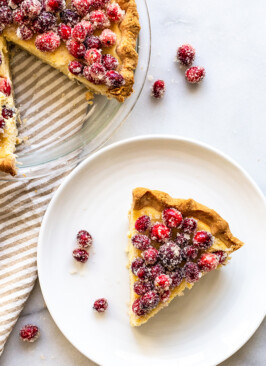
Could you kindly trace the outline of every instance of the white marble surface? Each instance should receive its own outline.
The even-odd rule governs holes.
[[[252,2],[248,0],[206,0],[174,1],[148,0],[152,26],[152,55],[149,75],[164,79],[167,85],[167,91],[163,101],[154,101],[149,97],[151,82],[147,80],[139,101],[133,112],[124,125],[116,134],[110,142],[137,135],[161,133],[191,137],[215,146],[232,157],[245,168],[266,194],[266,181],[265,177],[266,165],[265,123],[266,109],[265,95],[266,67],[266,49],[265,44],[266,24],[265,20],[266,4],[263,0]],[[38,284],[34,290],[19,320],[6,345],[5,350],[0,360],[0,366],[40,365],[89,366],[94,364],[80,354],[64,337],[55,325],[46,308]],[[266,323],[265,321],[246,345],[233,356],[221,365],[226,366],[245,366],[254,365],[258,366],[266,364]],[[206,69],[206,78],[200,87],[190,87],[185,83],[183,73],[174,61],[177,46],[185,42],[191,43],[197,50],[196,65],[203,65]],[[21,326],[29,322],[39,324],[42,334],[38,342],[28,345],[18,341],[18,332]]]

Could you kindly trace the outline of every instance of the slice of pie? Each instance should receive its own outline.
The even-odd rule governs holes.
[[[227,264],[230,258],[230,254],[241,247],[243,243],[232,235],[227,222],[213,210],[191,199],[174,199],[164,192],[154,191],[144,188],[135,188],[133,192],[133,198],[132,207],[129,213],[129,223],[130,227],[128,249],[131,294],[130,321],[131,326],[139,326],[145,323],[163,308],[167,306],[176,296],[181,296],[186,288],[191,289],[194,283],[209,271],[219,268]]]

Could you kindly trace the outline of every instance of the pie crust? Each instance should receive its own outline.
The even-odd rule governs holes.
[[[138,278],[132,272],[130,267],[133,260],[141,255],[141,251],[132,246],[131,237],[137,232],[134,227],[136,219],[143,215],[149,215],[154,223],[161,220],[161,213],[165,208],[170,207],[175,208],[182,213],[183,217],[192,217],[197,220],[199,230],[205,230],[211,233],[214,237],[214,243],[206,252],[212,252],[220,250],[225,251],[229,255],[240,248],[244,244],[240,240],[233,236],[230,230],[228,223],[215,211],[191,199],[175,199],[171,197],[166,193],[159,191],[142,188],[135,188],[133,191],[133,198],[131,210],[129,212],[129,216],[130,230],[129,228],[128,255],[129,263],[128,265],[130,278],[131,298],[130,304],[131,304],[129,313],[130,317],[130,324],[133,326],[139,326],[145,323],[152,317],[165,307],[177,296],[182,296],[186,288],[192,289],[194,283],[188,283],[184,278],[180,285],[172,290],[169,299],[165,302],[160,302],[157,307],[146,314],[142,316],[137,316],[132,310],[132,304],[139,296],[135,293],[133,288],[134,284]],[[218,266],[218,268],[226,264],[230,258],[228,256],[226,262]]]

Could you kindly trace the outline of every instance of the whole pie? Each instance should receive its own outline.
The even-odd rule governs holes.
[[[133,200],[131,209],[129,213],[129,236],[128,251],[131,293],[130,316],[130,325],[139,326],[145,323],[173,300],[177,296],[183,295],[186,288],[191,289],[194,283],[200,280],[203,275],[215,269],[220,268],[228,263],[231,254],[243,245],[241,241],[232,235],[227,222],[213,210],[191,199],[174,199],[164,192],[151,190],[144,188],[135,188],[133,192]]]
[[[140,28],[138,14],[135,0],[73,0],[65,2],[65,0],[0,0],[0,9],[1,53],[2,60],[6,60],[2,67],[2,71],[0,87],[1,107],[5,108],[2,99],[8,98],[9,106],[12,98],[13,118],[16,114],[12,97],[12,84],[8,69],[8,58],[5,40],[14,43],[65,74],[70,78],[84,84],[92,93],[104,95],[108,98],[112,98],[122,102],[133,93],[134,71],[137,65],[138,57],[136,50],[136,42]],[[17,133],[16,127],[10,128],[11,122],[2,115],[5,121],[0,129],[0,170],[16,175],[16,164],[14,152]],[[7,95],[3,84],[8,82],[11,87],[11,94]]]

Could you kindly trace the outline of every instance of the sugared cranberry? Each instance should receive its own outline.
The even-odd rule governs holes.
[[[4,25],[11,24],[13,19],[12,14],[12,10],[7,6],[3,6],[1,7],[0,8],[0,23]]]
[[[147,292],[151,290],[153,290],[154,287],[152,282],[151,281],[147,281],[139,280],[138,281],[134,283],[134,289],[135,293],[139,295],[143,295]]]
[[[110,70],[106,72],[106,76],[105,81],[106,81],[106,85],[111,88],[118,88],[124,85],[125,81],[122,75],[116,71],[112,70]]]
[[[87,261],[89,257],[89,253],[87,251],[83,249],[78,248],[73,250],[73,258],[79,262],[83,263],[87,262]]]
[[[101,47],[101,43],[99,37],[94,36],[90,36],[88,37],[87,37],[84,43],[87,48],[88,49],[93,48],[100,49]]]
[[[102,29],[107,28],[110,26],[110,22],[105,12],[101,10],[94,10],[96,11],[92,11],[89,16],[89,20],[90,20],[92,24],[94,29]]]
[[[220,265],[221,264],[224,263],[227,257],[227,253],[224,251],[220,250],[220,251],[213,252],[213,255],[214,253],[217,257]]]
[[[0,4],[1,8],[3,6],[8,6],[8,0],[0,0]]]
[[[158,223],[157,223],[151,227],[151,239],[160,243],[162,243],[169,239],[170,235],[170,229],[166,226],[162,224]]]
[[[165,82],[162,80],[158,80],[154,82],[152,89],[152,96],[158,99],[159,99],[163,97],[165,92]]]
[[[42,5],[40,1],[38,0],[23,0],[20,7],[23,15],[31,19],[33,19],[37,17],[40,13],[42,8]]]
[[[0,119],[0,133],[3,133],[6,126],[6,124],[3,118],[1,116]]]
[[[146,280],[150,278],[150,269],[144,265],[145,266],[143,266],[138,269],[137,269],[136,273],[137,277],[144,280],[144,279]]]
[[[119,5],[116,3],[111,3],[107,5],[106,12],[109,19],[113,22],[120,22],[124,16],[125,15],[125,11],[121,9]]]
[[[33,37],[33,33],[31,29],[28,26],[24,25],[20,25],[22,26],[18,27],[16,33],[18,37],[19,38],[23,40],[28,40],[32,38]]]
[[[139,234],[135,234],[131,239],[132,243],[134,246],[136,248],[140,250],[146,250],[150,247],[151,243],[151,242],[148,236]]]
[[[168,301],[170,297],[171,292],[169,291],[171,290],[167,290],[161,293],[160,294],[160,299],[163,303]]]
[[[191,65],[195,58],[195,50],[192,46],[188,44],[183,44],[185,45],[180,46],[177,51],[177,59],[182,65],[189,66]]]
[[[169,227],[172,228],[178,228],[181,226],[183,219],[181,212],[180,212],[174,208],[168,208],[164,210],[162,215],[164,223]]]
[[[51,32],[44,33],[36,37],[35,44],[36,48],[43,52],[52,52],[56,50],[60,45],[60,37],[55,33],[51,31]]]
[[[37,340],[39,336],[40,332],[38,327],[34,325],[26,324],[20,331],[20,337],[23,341],[28,342],[33,342]]]
[[[188,234],[191,234],[195,232],[197,228],[197,221],[195,219],[191,218],[186,218],[183,220],[182,229],[183,231]]]
[[[82,43],[76,41],[72,39],[71,39],[66,42],[66,44],[67,48],[70,54],[76,58],[83,58],[85,54],[86,50],[85,45]]]
[[[132,310],[136,315],[141,316],[145,314],[146,313],[146,309],[144,309],[141,299],[142,298],[139,298],[135,300],[132,305]]]
[[[198,254],[198,249],[195,247],[191,245],[190,245],[183,248],[182,253],[182,255],[185,260],[189,260],[196,259],[196,258]]]
[[[202,67],[192,67],[187,70],[186,71],[185,75],[186,79],[188,82],[193,84],[198,83],[205,77],[205,69]]]
[[[99,63],[94,63],[94,64],[84,67],[83,74],[84,75],[86,79],[95,84],[103,84],[105,81],[105,73],[106,73],[105,69],[103,65]]]
[[[170,271],[175,270],[180,262],[182,261],[181,250],[178,246],[178,245],[171,241],[167,243],[162,245],[159,250],[159,260],[160,258],[162,264],[166,269]]]
[[[191,283],[195,282],[199,280],[201,276],[201,274],[198,267],[196,263],[191,262],[187,262],[184,267],[184,274],[187,282]]]
[[[58,33],[61,39],[65,41],[68,41],[66,40],[70,39],[71,35],[71,27],[63,23],[60,23],[58,26]]]
[[[103,8],[103,9],[107,6],[105,5],[111,1],[109,0],[91,0],[92,6],[95,9]]]
[[[64,24],[71,26],[69,27],[74,27],[80,20],[80,16],[75,12],[69,9],[67,9],[60,12],[60,16],[61,20]]]
[[[90,21],[84,20],[83,20],[79,23],[84,27],[86,31],[86,35],[89,36],[91,36],[92,35],[94,30],[93,31],[93,27]]]
[[[99,299],[94,302],[93,309],[97,311],[98,312],[105,312],[108,307],[108,303],[106,299],[105,298],[101,298]]]
[[[92,0],[71,0],[72,5],[75,10],[76,8],[77,13],[82,17],[86,16],[93,8],[92,5]]]
[[[104,54],[102,57],[102,63],[106,69],[107,70],[116,70],[118,66],[118,60],[116,58],[109,54]]]
[[[188,245],[189,243],[190,238],[188,234],[181,233],[177,233],[176,239],[175,240],[176,244],[182,248]]]
[[[164,273],[165,271],[163,266],[159,263],[158,263],[153,266],[149,268],[149,277],[153,280],[155,280],[156,277]]]
[[[131,269],[133,273],[133,274],[137,275],[137,272],[139,268],[143,267],[144,263],[144,260],[141,258],[139,257],[137,258],[133,261],[131,265]]]
[[[115,33],[109,29],[104,29],[99,37],[102,45],[102,47],[104,47],[106,48],[114,46],[116,43],[117,38]]]
[[[87,34],[85,27],[80,23],[79,23],[73,28],[72,33],[72,35],[73,39],[79,42],[83,42],[86,38]]]
[[[68,67],[69,71],[74,75],[78,75],[82,74],[83,70],[83,66],[84,67],[79,61],[74,60],[69,62]]]
[[[215,254],[211,253],[203,253],[198,262],[198,266],[202,271],[207,272],[214,270],[218,265],[219,263],[218,258]]]
[[[168,274],[172,281],[171,288],[172,288],[176,287],[180,285],[183,279],[183,273],[182,268],[178,268],[173,272],[169,272]]]
[[[149,216],[145,215],[143,215],[138,218],[135,223],[135,229],[140,232],[144,232],[150,227],[151,221]],[[105,56],[107,55],[103,55],[103,57]]]
[[[91,49],[87,50],[84,56],[84,58],[87,64],[90,65],[91,65],[96,62],[99,63],[101,62],[101,59],[102,55],[100,50],[94,49]]]
[[[65,0],[44,0],[44,8],[47,12],[56,13],[61,11],[65,9],[66,5]]]
[[[13,116],[13,112],[14,114],[13,110],[5,107],[2,109],[2,115],[4,119],[12,118]]]
[[[9,96],[10,96],[11,92],[11,85],[8,79],[0,77],[0,93],[1,91],[4,95]]]
[[[45,33],[53,29],[55,29],[57,20],[56,21],[56,17],[54,14],[44,11],[42,12],[41,12],[37,19],[34,20],[32,24],[32,27],[35,33]]]
[[[209,232],[203,231],[198,231],[195,235],[193,239],[193,245],[198,248],[203,249],[208,249],[213,243],[213,237]]]
[[[145,310],[149,311],[155,308],[158,304],[160,300],[160,298],[157,292],[153,290],[150,291],[144,294],[141,298],[141,302]]]
[[[13,13],[13,21],[18,24],[21,25],[25,23],[28,23],[28,18],[23,16],[22,11],[20,9],[16,9]]]
[[[77,243],[80,248],[86,248],[91,246],[93,241],[92,237],[89,233],[88,231],[84,230],[80,230],[77,235]],[[75,62],[77,61],[72,61]]]
[[[143,252],[142,255],[144,259],[146,264],[148,265],[152,265],[153,264],[157,261],[158,257],[158,250],[155,248],[151,247]]]
[[[170,287],[172,283],[172,279],[166,274],[162,274],[157,277],[156,278],[154,282],[156,290],[159,292],[163,293],[165,291],[169,290]]]

